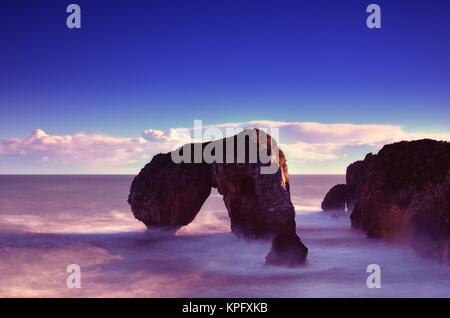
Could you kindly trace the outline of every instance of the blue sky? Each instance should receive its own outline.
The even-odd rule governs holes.
[[[95,134],[131,138],[140,136],[145,129],[167,130],[174,127],[191,127],[194,119],[201,119],[207,124],[259,120],[303,122],[366,124],[389,124],[403,126],[406,132],[448,132],[450,111],[450,1],[372,1],[379,4],[382,10],[382,30],[371,30],[366,27],[366,7],[370,1],[231,0],[89,1],[43,1],[3,1],[0,15],[0,138],[27,138],[35,128],[54,135]],[[82,12],[82,30],[69,30],[66,26],[66,6],[73,2],[80,4]],[[35,164],[23,162],[32,171]],[[20,170],[16,164],[12,170]]]

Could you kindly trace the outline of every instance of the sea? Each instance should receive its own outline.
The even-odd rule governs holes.
[[[367,237],[363,232],[351,228],[348,215],[321,212],[320,204],[329,187],[345,181],[344,175],[291,175],[291,196],[296,211],[297,233],[309,249],[308,260],[303,266],[291,268],[264,265],[264,259],[270,248],[270,241],[248,241],[238,238],[230,232],[229,218],[220,194],[214,190],[193,222],[173,235],[145,229],[144,225],[133,217],[126,199],[134,176],[126,175],[1,175],[0,180],[0,297],[288,297],[450,297],[450,266],[417,256],[410,247]],[[70,284],[74,263],[79,269],[79,285]],[[374,263],[377,270],[377,285],[373,285]]]

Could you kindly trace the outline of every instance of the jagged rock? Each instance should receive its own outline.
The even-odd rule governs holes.
[[[368,164],[372,161],[375,156],[371,153],[366,155],[365,160],[357,161],[353,163],[347,167],[346,175],[347,195],[347,207],[348,211],[353,211],[356,202],[359,195],[359,192],[367,178],[367,168]]]
[[[435,257],[445,262],[450,262],[450,143],[431,140],[420,140],[409,142],[402,142],[384,146],[382,150],[376,155],[369,154],[364,160],[350,165],[347,171],[347,184],[349,188],[350,196],[349,201],[354,202],[354,207],[351,216],[352,227],[363,229],[369,236],[409,242],[419,254]]]
[[[347,184],[338,184],[330,189],[326,195],[321,205],[322,211],[328,211],[345,212],[346,208],[346,204],[348,195]]]
[[[193,220],[210,193],[212,187],[216,187],[222,195],[231,220],[231,229],[236,235],[248,238],[275,238],[270,255],[266,258],[267,263],[292,265],[299,264],[305,260],[308,251],[296,234],[295,211],[290,199],[288,171],[285,157],[282,151],[277,152],[278,148],[274,140],[268,135],[256,129],[251,129],[232,137],[201,144],[188,144],[172,153],[156,155],[141,171],[132,184],[128,201],[136,218],[145,223],[148,228],[157,227],[177,228],[188,224]],[[195,159],[194,150],[196,146],[208,153],[214,157],[214,161],[203,158],[198,163],[174,163],[172,156],[191,158],[191,162]],[[257,155],[254,161],[248,149],[257,149]],[[273,173],[262,173],[263,169],[268,169],[274,166]],[[239,145],[245,145],[245,152],[238,152]]]

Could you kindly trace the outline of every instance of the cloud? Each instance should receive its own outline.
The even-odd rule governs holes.
[[[178,128],[177,129],[171,128],[166,132],[160,131],[162,130],[148,129],[144,130],[142,137],[146,140],[152,142],[162,142],[175,143],[184,142],[186,143],[191,141],[190,131],[188,129]]]
[[[170,144],[150,142],[141,137],[131,139],[131,138],[114,137],[96,134],[90,135],[82,133],[71,135],[50,135],[40,129],[36,129],[28,138],[18,138],[0,139],[0,159],[5,158],[9,158],[23,163],[35,166],[49,166],[47,165],[67,166],[68,170],[72,167],[83,167],[98,168],[103,171],[108,168],[112,171],[116,168],[135,164],[135,163],[147,161],[154,155],[159,152],[171,151]]]
[[[225,124],[221,124],[213,127],[223,128],[227,127],[242,128],[264,127],[272,129],[277,128],[280,133],[280,142],[286,144],[301,142],[311,144],[369,144],[376,145],[389,142],[393,140],[399,140],[406,137],[407,135],[401,126],[391,125],[355,124],[338,123],[336,124],[328,124],[313,122],[289,122],[267,121],[249,121],[251,122]]]
[[[4,170],[12,167],[16,170],[31,172],[51,171],[52,167],[59,167],[61,171],[75,172],[128,173],[135,173],[157,153],[170,151],[175,147],[199,138],[193,134],[201,130],[192,128],[187,129],[173,128],[167,130],[147,129],[138,138],[127,138],[96,134],[51,135],[40,129],[36,129],[28,138],[0,138],[0,173],[11,172]],[[276,127],[279,133],[277,138],[288,159],[291,173],[317,173],[343,173],[348,164],[364,157],[367,152],[376,152],[385,144],[405,140],[428,138],[450,141],[450,132],[439,133],[435,132],[407,132],[402,126],[394,125],[333,123],[262,121],[252,121],[237,123],[226,123],[201,127],[202,132],[211,128],[217,128],[225,133],[225,129],[268,128],[271,134]]]
[[[326,144],[311,144],[303,142],[299,142],[291,144],[280,144],[280,148],[283,150],[286,155],[290,160],[294,160],[302,162],[311,161],[316,161],[320,162],[336,160],[340,157],[337,153],[340,147],[339,145],[324,143]]]
[[[224,136],[228,136],[231,134],[226,132],[227,128],[233,134],[242,129],[255,128],[266,129],[274,136],[274,129],[278,129],[277,136],[278,142],[289,158],[303,162],[312,161],[322,162],[348,158],[350,153],[360,153],[360,157],[364,157],[363,150],[378,151],[383,145],[404,140],[413,140],[427,138],[450,141],[450,133],[440,133],[420,132],[408,133],[402,126],[386,124],[360,124],[338,123],[298,122],[264,121],[248,121],[250,122],[227,123],[190,128],[187,133],[192,135],[196,132],[202,131],[203,133],[207,130],[212,128],[221,130]],[[172,140],[166,136],[164,140]],[[169,135],[161,132],[164,136]],[[206,137],[204,141],[210,139]]]

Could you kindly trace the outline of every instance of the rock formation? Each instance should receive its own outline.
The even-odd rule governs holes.
[[[189,164],[185,163],[175,164],[172,160],[170,153],[166,154],[159,154],[155,156],[150,163],[146,165],[134,179],[131,188],[128,200],[130,204],[135,217],[147,226],[159,227],[177,229],[192,222],[211,192],[211,170],[210,166],[204,163],[196,164]]]
[[[369,154],[363,161],[359,161],[349,166],[347,170],[347,185],[349,194],[347,206],[352,208],[351,221],[353,227],[362,229],[371,237],[378,237],[390,240],[408,241],[419,254],[433,257],[445,262],[450,262],[450,143],[431,140],[420,140],[409,142],[401,142],[385,146],[377,155]]]
[[[288,172],[285,156],[270,136],[256,129],[251,129],[232,137],[201,144],[189,144],[171,153],[157,155],[141,171],[132,183],[128,201],[136,218],[144,223],[148,228],[157,227],[175,229],[188,224],[193,220],[210,193],[212,187],[217,188],[222,195],[231,220],[231,229],[236,235],[248,238],[274,239],[271,251],[265,260],[269,264],[293,266],[302,263],[305,259],[308,251],[296,234],[295,212],[290,198]],[[208,160],[203,156],[199,161],[195,154],[196,149],[210,154],[215,160]],[[175,163],[172,156],[192,159],[179,163]],[[262,173],[262,169],[271,167],[273,165],[277,166],[272,173]],[[253,149],[257,150],[257,156],[252,160]]]
[[[346,184],[338,184],[330,189],[326,195],[321,205],[322,211],[326,211],[345,212],[346,208],[347,196],[348,196],[347,192],[348,192]]]

